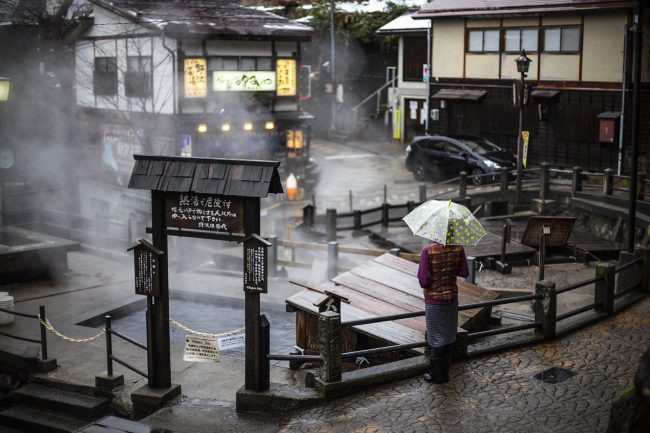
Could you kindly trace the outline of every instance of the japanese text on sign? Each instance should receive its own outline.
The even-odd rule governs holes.
[[[276,64],[276,69],[277,87],[276,92],[278,96],[295,96],[297,87],[296,82],[296,60],[292,59],[277,59]]]
[[[244,284],[245,291],[246,290],[266,293],[266,247],[256,245],[252,247],[245,247],[245,261]]]
[[[276,88],[276,73],[273,71],[213,71],[213,91],[274,91]]]
[[[153,253],[153,252],[143,249],[136,251],[135,258],[135,278],[136,294],[149,295],[154,295],[156,291],[155,288],[155,282],[158,277],[157,260]]]
[[[184,74],[185,96],[187,98],[203,98],[207,96],[207,68],[206,59],[200,58],[193,58],[191,59],[185,59],[184,66]]]
[[[175,194],[171,193],[166,196],[167,220],[167,226],[172,227],[235,233],[241,233],[243,229],[243,213],[244,205],[243,200],[236,197],[228,197],[197,194]]]
[[[186,336],[186,341],[185,352],[183,358],[184,361],[197,362],[219,362],[219,350],[217,346],[217,342],[215,338],[202,338],[191,336]]]
[[[245,345],[245,333],[236,334],[218,338],[217,340],[219,349],[221,351],[241,347]]]

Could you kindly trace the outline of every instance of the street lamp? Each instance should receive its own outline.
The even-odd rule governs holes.
[[[519,207],[522,203],[522,177],[523,155],[522,142],[523,120],[523,111],[525,87],[525,80],[532,60],[526,56],[525,50],[522,51],[519,57],[515,59],[518,71],[521,75],[521,80],[519,96],[519,113],[518,126],[517,149],[516,187],[515,205]]]

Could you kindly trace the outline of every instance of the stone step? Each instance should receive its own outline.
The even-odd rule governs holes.
[[[5,426],[31,433],[73,433],[88,423],[82,420],[61,415],[53,412],[40,409],[38,410],[32,408],[16,406],[0,412],[0,426]]]
[[[78,418],[89,421],[97,419],[107,414],[109,403],[107,399],[75,393],[32,383],[17,389],[13,394],[13,398],[16,405],[25,405],[45,408]]]

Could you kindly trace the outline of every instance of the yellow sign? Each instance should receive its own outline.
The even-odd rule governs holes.
[[[207,95],[207,68],[206,59],[200,58],[192,58],[190,59],[185,59],[184,64],[184,75],[185,97],[188,98],[205,98]]]
[[[398,140],[401,138],[401,110],[397,109],[396,109],[394,110],[393,111],[393,139]]]
[[[7,80],[0,80],[0,101],[7,101],[9,97],[10,86],[10,82]]]
[[[303,131],[299,129],[297,130],[287,130],[287,148],[292,149],[301,149],[303,146]]]
[[[279,96],[295,96],[297,88],[296,60],[294,59],[277,59],[276,64],[276,73],[277,85],[276,94]]]
[[[276,88],[276,75],[275,71],[213,71],[213,91],[274,91]]]
[[[523,147],[522,154],[523,152],[522,164],[524,168],[526,168],[527,154],[528,150],[529,136],[529,131],[522,131]]]

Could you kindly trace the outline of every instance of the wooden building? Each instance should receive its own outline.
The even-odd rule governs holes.
[[[402,119],[401,139],[405,142],[427,131],[423,116],[428,116],[428,131],[432,134],[450,134],[467,133],[485,136],[515,153],[518,127],[518,109],[515,105],[515,83],[520,80],[515,61],[523,49],[532,61],[526,80],[528,104],[524,108],[523,129],[531,132],[527,160],[534,163],[545,162],[566,167],[578,165],[590,169],[616,168],[621,113],[626,114],[622,133],[624,147],[629,141],[631,125],[632,15],[633,2],[621,0],[482,1],[476,0],[463,1],[437,0],[425,5],[402,26],[385,26],[379,32],[400,35],[399,84],[393,100],[393,112],[399,111]],[[643,66],[642,79],[641,125],[650,113],[646,93],[650,70]],[[601,118],[613,119],[614,133],[603,139],[599,129]],[[641,127],[641,150],[645,150],[650,130]],[[643,47],[642,65],[648,65],[648,42]],[[422,74],[423,65],[430,64],[428,77]],[[413,24],[420,19],[430,22],[430,26]],[[627,90],[624,108],[622,104],[623,87]],[[647,12],[643,27],[648,28]],[[431,102],[425,109],[427,96]]]

